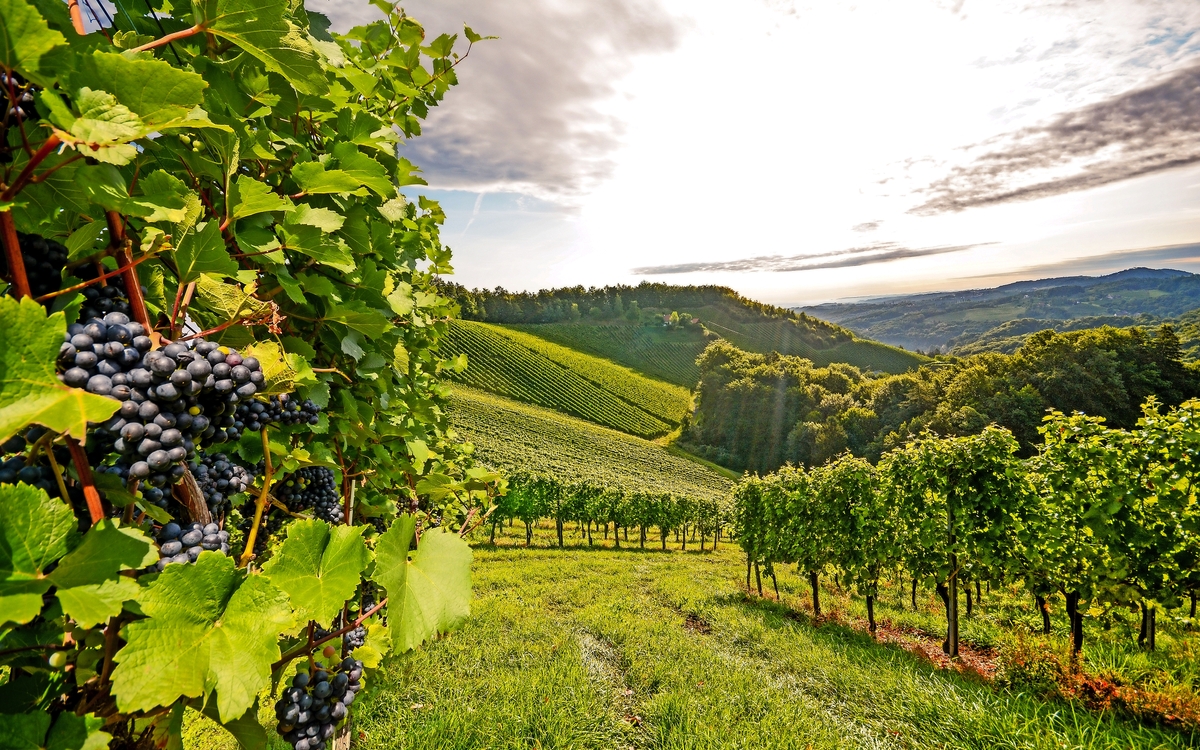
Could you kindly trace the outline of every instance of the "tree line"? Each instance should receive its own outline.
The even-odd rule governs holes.
[[[1139,405],[1152,395],[1171,407],[1200,394],[1200,370],[1183,362],[1179,340],[1171,326],[1165,324],[1152,333],[1139,328],[1120,329],[1111,327],[1061,333],[1046,330],[1035,334],[1014,354],[989,353],[940,360],[908,373],[876,377],[850,365],[835,363],[820,369],[803,357],[746,353],[724,340],[712,343],[697,361],[701,369],[696,412],[685,427],[683,443],[696,453],[734,469],[767,472],[789,463],[814,467],[845,451],[874,462],[889,450],[926,431],[945,436],[975,435],[992,423],[1011,431],[1023,456],[1031,455],[1039,442],[1039,425],[1048,408],[1105,417],[1113,427],[1132,428],[1139,418]]]
[[[866,598],[869,626],[875,631],[874,605],[884,578],[911,583],[914,609],[918,584],[933,585],[944,605],[947,623],[946,654],[958,655],[960,589],[972,605],[971,586],[980,597],[982,584],[1021,583],[1042,613],[1044,634],[1051,632],[1046,597],[1056,593],[1064,596],[1074,655],[1084,648],[1084,620],[1090,612],[1127,608],[1141,610],[1140,644],[1153,650],[1158,610],[1185,607],[1194,623],[1200,576],[1200,512],[1196,484],[1200,474],[1200,399],[1164,411],[1152,397],[1132,429],[1109,428],[1102,417],[1053,412],[1039,429],[1041,442],[1031,457],[1020,458],[1018,440],[1005,428],[990,426],[971,436],[939,437],[928,433],[884,454],[877,466],[847,453],[813,469],[789,466],[767,476],[747,476],[734,489],[733,529],[747,555],[747,588],[752,570],[772,576],[776,565],[793,564],[809,574],[814,610],[819,616],[819,577],[830,574]]]
[[[554,519],[559,547],[563,547],[566,524],[576,522],[580,534],[586,533],[588,544],[592,545],[595,533],[608,540],[610,527],[615,547],[620,549],[622,540],[629,544],[629,531],[633,529],[638,547],[644,549],[656,529],[661,548],[665,550],[670,534],[686,551],[689,535],[694,542],[698,535],[701,552],[711,538],[714,550],[723,532],[732,520],[728,504],[715,497],[695,498],[678,494],[639,490],[633,491],[592,482],[566,482],[546,474],[518,472],[508,478],[508,493],[497,499],[490,513],[490,541],[494,544],[496,531],[505,522],[521,521],[524,525],[526,546],[531,545],[534,526],[542,519]]]
[[[498,286],[492,290],[468,288],[450,281],[440,281],[441,292],[457,301],[463,319],[497,323],[549,323],[570,322],[588,318],[599,321],[623,319],[639,321],[642,311],[683,311],[718,306],[747,320],[797,320],[839,340],[850,341],[853,335],[841,327],[788,309],[747,299],[728,287],[712,285],[682,286],[645,282],[635,285],[617,285],[601,287],[585,287],[581,285],[530,292],[513,292]]]

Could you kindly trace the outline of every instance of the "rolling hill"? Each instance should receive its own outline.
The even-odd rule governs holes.
[[[451,355],[467,354],[468,365],[465,371],[451,376],[456,381],[518,400],[552,409],[641,437],[657,437],[675,430],[690,406],[690,392],[686,388],[652,379],[607,360],[578,351],[525,332],[480,322],[454,321],[442,349]]]
[[[835,303],[799,308],[802,312],[828,319],[851,329],[862,336],[914,349],[966,347],[983,334],[996,340],[1047,328],[1060,328],[1064,321],[1082,321],[1071,328],[1093,327],[1108,318],[1112,325],[1143,324],[1174,317],[1200,306],[1200,275],[1175,270],[1137,268],[1099,277],[1069,277],[1018,282],[994,288],[880,298],[851,303]],[[1005,324],[1015,328],[1010,332],[992,330]]]
[[[675,493],[700,498],[722,499],[733,483],[729,477],[664,446],[547,409],[523,403],[467,387],[454,386],[449,420],[458,433],[475,444],[477,457],[501,470],[522,470],[549,473],[565,481],[587,481],[634,490]]]
[[[899,373],[917,368],[927,358],[892,346],[858,338],[847,329],[801,313],[747,299],[728,288],[713,286],[678,286],[644,283],[638,285],[597,288],[569,287],[532,293],[467,289],[447,283],[443,289],[457,300],[465,319],[507,325],[577,350],[609,358],[645,373],[692,389],[698,376],[694,361],[711,339],[698,330],[690,331],[686,322],[696,319],[710,332],[748,351],[764,354],[773,352],[810,358],[818,367],[841,361],[871,372]],[[686,323],[678,327],[666,327],[664,318],[675,312]]]

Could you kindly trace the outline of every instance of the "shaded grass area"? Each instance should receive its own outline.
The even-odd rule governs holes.
[[[358,747],[373,750],[412,748],[1098,748],[1180,748],[1197,746],[1197,739],[1178,732],[1145,727],[1127,719],[988,685],[975,678],[938,668],[900,648],[878,644],[856,628],[830,621],[814,627],[804,610],[805,580],[788,571],[780,575],[782,603],[745,594],[743,557],[736,546],[723,544],[717,553],[651,549],[612,550],[604,546],[548,549],[551,531],[542,528],[533,548],[518,547],[516,534],[475,549],[473,617],[462,630],[400,660],[376,678],[358,709],[355,729]],[[880,615],[940,630],[932,600],[922,593],[922,613],[906,613],[898,591],[880,606]],[[966,625],[964,636],[983,642],[1004,630],[980,613]],[[852,624],[854,602],[828,589],[826,605]],[[189,725],[189,748],[215,747],[200,720]]]

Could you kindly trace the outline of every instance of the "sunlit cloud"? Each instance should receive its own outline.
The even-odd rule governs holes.
[[[1015,201],[1030,200],[1098,186],[1200,162],[1200,61],[1157,82],[1059,115],[1046,124],[1021,129],[969,148],[968,152],[976,154],[969,164],[952,168],[948,174],[920,191],[928,199],[912,211],[918,214],[929,215]]]
[[[752,257],[729,261],[684,263],[633,268],[632,273],[642,275],[663,275],[708,272],[788,272],[808,270],[856,267],[897,261],[903,259],[945,254],[967,250],[992,243],[979,243],[960,245],[913,248],[901,246],[893,242],[881,242],[866,246],[850,248],[818,254],[783,256],[776,255]]]

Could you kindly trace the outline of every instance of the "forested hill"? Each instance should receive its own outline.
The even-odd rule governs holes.
[[[1200,307],[1200,275],[1169,269],[1136,268],[1101,277],[1081,276],[1024,281],[989,289],[887,297],[851,303],[833,303],[801,308],[802,312],[836,322],[862,336],[915,350],[945,350],[972,345],[979,338],[1000,339],[1054,327],[1060,331],[1106,326],[1150,325]]]
[[[865,370],[895,373],[912,370],[926,358],[878,342],[861,339],[843,327],[783,308],[750,300],[723,286],[677,286],[644,282],[636,286],[570,287],[534,292],[511,292],[504,289],[474,290],[447,283],[442,290],[457,301],[466,320],[513,325],[566,346],[601,356],[690,388],[695,385],[699,373],[692,363],[709,342],[689,329],[695,320],[712,335],[724,338],[746,351],[802,356],[821,366],[844,361]],[[651,332],[669,327],[670,335]]]
[[[1038,430],[1048,409],[1105,417],[1111,427],[1132,428],[1141,414],[1141,407],[1151,395],[1169,406],[1200,395],[1200,367],[1184,365],[1179,339],[1169,325],[1155,330],[1105,327],[1065,333],[1043,331],[1032,335],[1013,355],[989,353],[934,362],[912,373],[872,378],[843,363],[817,369],[801,358],[750,354],[721,341],[708,348],[701,359],[702,376],[696,411],[681,438],[687,449],[735,470],[772,471],[786,463],[816,466],[845,451],[873,460],[927,430],[946,436],[975,434],[991,423],[1010,429],[1026,452],[1040,441]]]

